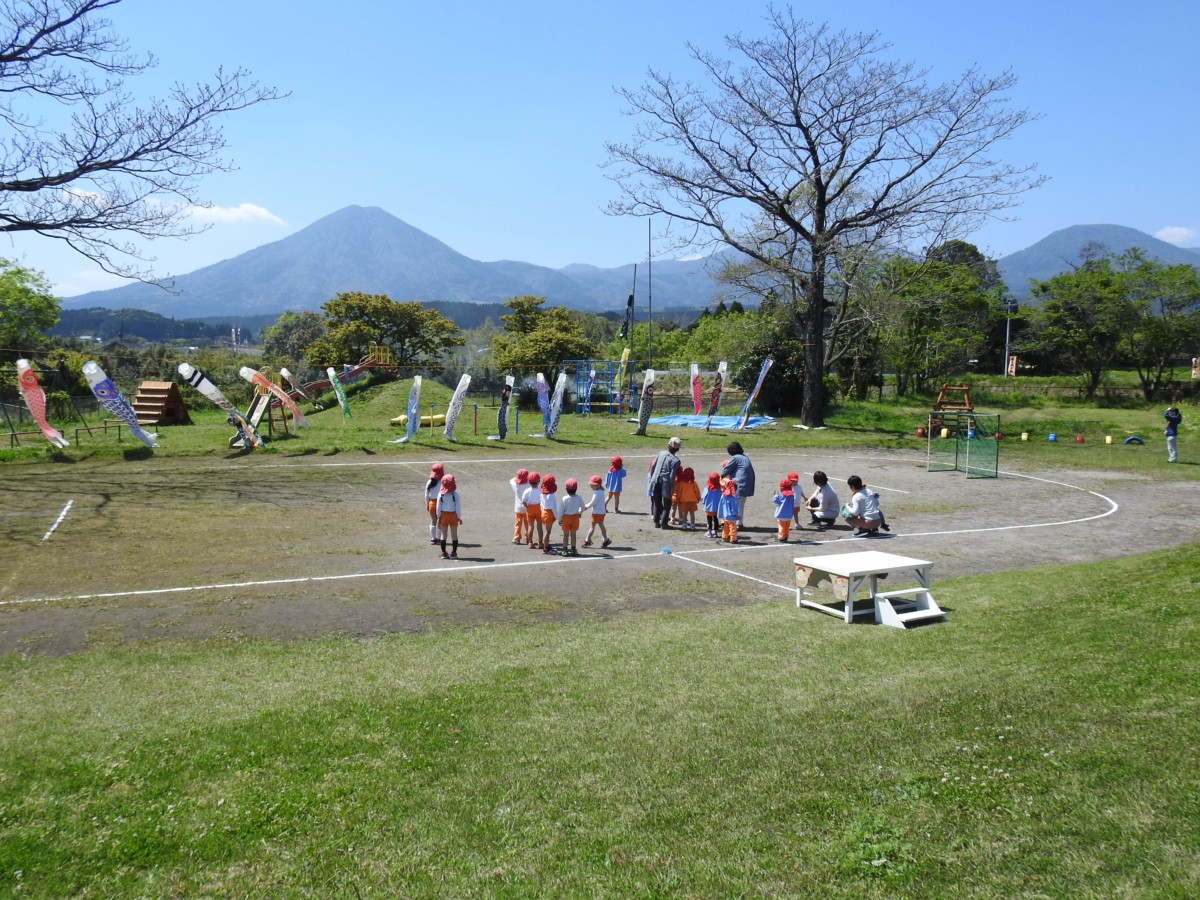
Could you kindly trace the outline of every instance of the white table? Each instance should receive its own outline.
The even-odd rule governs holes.
[[[875,622],[901,628],[915,622],[944,617],[944,613],[934,600],[930,591],[931,562],[879,551],[854,552],[795,558],[797,593],[797,607],[801,605],[844,618],[846,623],[851,623],[855,617],[871,615]],[[822,603],[805,596],[805,587],[814,588],[822,581],[830,582],[838,605]],[[879,580],[902,573],[909,573],[909,581],[915,580],[919,586],[879,591]],[[857,600],[870,600],[870,607],[855,608]],[[858,593],[865,587],[868,595],[861,598]]]

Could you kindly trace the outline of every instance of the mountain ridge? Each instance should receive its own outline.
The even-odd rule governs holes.
[[[276,314],[314,310],[343,291],[384,294],[397,301],[498,303],[526,294],[545,297],[548,303],[594,312],[621,312],[634,281],[635,264],[609,268],[574,262],[558,270],[514,260],[484,262],[473,259],[378,207],[349,206],[323,217],[290,236],[174,278],[174,294],[142,282],[62,299],[63,309],[139,308],[177,319]],[[1116,254],[1136,245],[1163,262],[1200,265],[1200,249],[1179,248],[1135,229],[1112,225],[1079,225],[1061,229],[1025,249],[998,260],[998,266],[1012,297],[1028,297],[1030,278],[1043,280],[1071,268],[1085,243],[1098,243]],[[702,259],[655,261],[652,266],[652,301],[661,309],[707,307],[717,299],[723,289],[714,279],[722,254]]]

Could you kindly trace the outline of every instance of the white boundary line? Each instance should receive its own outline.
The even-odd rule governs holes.
[[[57,518],[50,527],[48,531],[44,535],[42,539],[43,542],[49,539],[54,532],[65,518],[72,506],[74,501],[71,498],[65,505]]]
[[[566,558],[556,556],[550,559],[514,562],[455,565],[442,567],[312,576],[119,591],[51,597],[0,600],[0,606],[77,602],[104,599],[190,593],[205,591],[344,581],[372,578],[394,577],[435,573],[440,575],[521,567],[625,560],[661,556],[682,558],[690,562],[783,590],[794,591],[795,587],[786,587],[729,569],[691,558],[699,554],[793,548],[805,544],[823,545],[866,539],[839,537],[832,540],[793,542],[785,544],[759,544],[742,547],[713,547],[666,553],[659,551],[599,556]],[[1086,493],[1107,503],[1109,508],[1095,515],[1057,521],[923,532],[907,532],[892,539],[971,534],[1062,526],[1094,521],[1114,514],[1121,508],[1115,500],[1098,492],[1062,481],[1007,471],[1003,475],[1036,481]],[[389,462],[361,462],[357,463],[269,464],[262,468],[335,467],[393,465]],[[557,461],[575,461],[605,457],[553,457]],[[395,464],[426,466],[429,462],[413,462]],[[480,459],[484,463],[504,462],[508,460]],[[915,460],[900,458],[901,463]],[[71,505],[69,501],[60,518]],[[464,459],[463,464],[477,461]]]

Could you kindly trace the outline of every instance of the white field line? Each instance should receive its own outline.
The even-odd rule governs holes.
[[[48,540],[67,515],[73,504],[73,499],[67,502],[57,518],[44,535],[42,541]]]
[[[220,590],[343,581],[372,578],[398,577],[434,573],[441,575],[457,572],[482,571],[532,566],[628,560],[657,556],[681,556],[695,563],[690,557],[700,554],[795,548],[801,544],[825,545],[845,541],[876,540],[880,539],[839,537],[831,540],[796,541],[786,544],[766,544],[741,547],[716,547],[667,553],[660,551],[604,556],[565,558],[558,557],[542,560],[468,565],[454,564],[443,567],[313,576],[142,589],[50,597],[0,600],[0,606],[57,603]],[[1103,494],[1065,482],[1012,472],[1002,474],[1064,487],[1094,496],[1108,504],[1108,509],[1096,515],[1046,522],[921,532],[908,532],[888,538],[889,541],[923,537],[959,535],[1053,527],[1090,522],[1112,515],[1119,510],[1119,504]],[[710,567],[778,588],[782,586],[715,566]]]

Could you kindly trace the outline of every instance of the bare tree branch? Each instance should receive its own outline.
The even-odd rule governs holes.
[[[205,175],[231,169],[219,120],[225,115],[282,96],[277,90],[258,85],[244,69],[218,70],[212,82],[190,86],[176,83],[166,96],[138,103],[125,87],[125,80],[145,73],[156,64],[152,55],[130,56],[125,41],[110,32],[111,23],[98,14],[123,0],[3,0],[0,4],[0,124],[0,185],[0,232],[32,232],[61,240],[109,273],[146,281],[154,277],[133,238],[185,237],[204,230],[187,219],[189,208],[206,205],[197,197],[198,183]]]
[[[620,194],[608,207],[610,214],[666,217],[691,226],[701,247],[723,242],[768,267],[799,264],[806,346],[803,423],[823,424],[826,314],[826,285],[840,256],[937,243],[964,234],[1015,205],[1020,194],[1042,183],[1033,166],[1012,165],[994,155],[998,145],[1035,117],[1026,110],[1010,108],[1005,95],[1017,82],[1011,71],[989,78],[973,68],[951,83],[928,85],[926,71],[883,57],[889,46],[875,34],[849,34],[797,19],[791,10],[770,10],[767,37],[729,36],[725,43],[737,62],[691,47],[691,55],[708,81],[703,87],[651,70],[639,90],[618,89],[638,123],[631,141],[607,144],[607,165]],[[805,253],[778,252],[792,241],[800,241]]]

